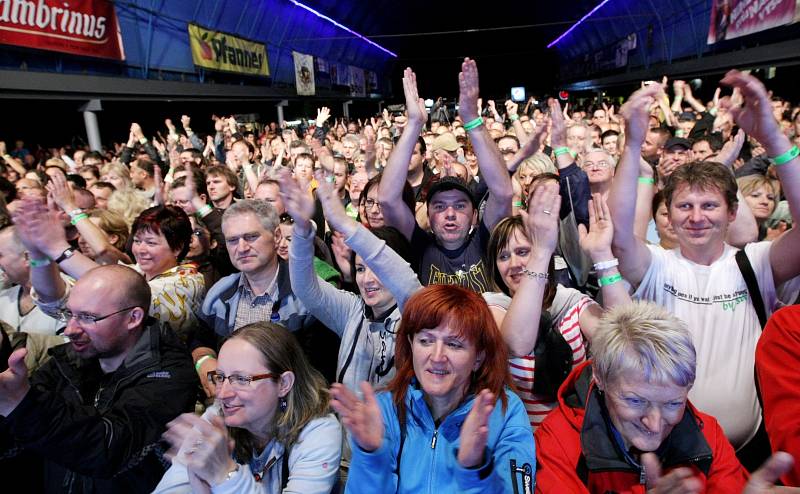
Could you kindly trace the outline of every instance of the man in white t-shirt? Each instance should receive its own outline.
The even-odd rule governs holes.
[[[752,301],[734,257],[737,250],[724,242],[726,233],[737,213],[736,182],[729,170],[717,163],[695,162],[681,166],[672,173],[664,189],[671,224],[678,238],[679,248],[667,251],[634,236],[634,211],[641,145],[647,132],[649,109],[661,91],[661,86],[652,85],[635,92],[623,109],[626,125],[626,143],[608,200],[615,226],[613,247],[621,273],[636,289],[634,297],[657,302],[670,310],[686,322],[692,334],[697,352],[697,379],[690,394],[691,401],[700,409],[717,417],[733,445],[739,450],[755,436],[761,421],[754,380],[754,362],[755,348],[761,329]],[[800,214],[800,161],[796,156],[796,150],[782,133],[772,114],[766,89],[756,78],[731,70],[721,82],[740,89],[746,103],[741,107],[725,108],[745,132],[764,146],[768,154],[785,163],[776,168],[793,214]],[[776,241],[746,245],[745,250],[755,273],[767,314],[771,313],[776,301],[776,287],[800,273],[800,229],[792,229]]]
[[[6,323],[15,331],[51,335],[55,335],[56,331],[64,327],[64,323],[45,314],[39,307],[35,305],[30,295],[31,285],[30,279],[29,256],[17,235],[15,226],[9,226],[0,231],[0,267],[5,273],[9,281],[13,286],[0,291],[0,320]]]

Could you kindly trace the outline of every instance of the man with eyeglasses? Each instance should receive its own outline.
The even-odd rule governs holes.
[[[190,345],[197,372],[208,397],[214,396],[213,385],[206,380],[207,372],[216,370],[216,351],[223,340],[240,328],[254,322],[267,321],[280,324],[294,332],[304,329],[310,329],[317,321],[291,291],[288,267],[278,256],[279,218],[273,207],[264,201],[247,199],[234,203],[223,215],[222,228],[228,253],[233,266],[239,271],[221,279],[209,289],[198,316],[202,324],[195,333]],[[339,348],[333,348],[334,359]]]
[[[8,360],[8,369],[0,375],[0,436],[0,457],[19,447],[44,459],[46,466],[43,486],[30,485],[32,491],[59,492],[151,492],[165,471],[155,453],[166,424],[180,414],[193,410],[196,398],[197,380],[189,355],[172,331],[157,324],[148,315],[151,297],[149,286],[143,277],[130,268],[118,264],[94,268],[77,281],[60,316],[67,324],[64,334],[70,342],[50,349],[51,359],[29,378],[24,362],[25,350],[16,350]]]
[[[581,159],[581,167],[586,174],[588,178],[590,190],[592,194],[600,194],[607,199],[614,173],[616,161],[605,149],[593,148],[586,153]]]

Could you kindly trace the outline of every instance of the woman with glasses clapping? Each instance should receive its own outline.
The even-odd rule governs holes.
[[[221,492],[240,493],[277,493],[281,492],[328,493],[337,479],[341,450],[341,429],[336,419],[329,411],[326,383],[320,374],[310,366],[298,343],[288,330],[272,323],[260,322],[243,327],[224,343],[219,353],[217,369],[207,375],[216,385],[216,403],[201,417],[191,414],[182,415],[170,423],[164,438],[173,446],[167,455],[173,461],[171,466],[153,493]]]

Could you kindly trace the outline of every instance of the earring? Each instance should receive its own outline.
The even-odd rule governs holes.
[[[278,405],[281,412],[285,412],[287,408],[288,405],[287,401],[285,397],[279,397],[279,400]]]

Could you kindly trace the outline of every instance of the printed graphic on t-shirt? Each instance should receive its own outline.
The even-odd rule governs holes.
[[[741,303],[746,302],[748,298],[748,294],[747,290],[739,290],[732,292],[710,295],[712,296],[700,296],[683,292],[676,289],[669,283],[664,283],[663,290],[676,298],[693,304],[702,305],[721,305],[722,309],[732,311]]]
[[[460,269],[453,272],[446,272],[431,263],[427,285],[440,284],[455,285],[470,289],[476,292],[481,293],[488,291],[488,285],[486,281],[485,270],[483,260],[481,260],[466,269]]]

